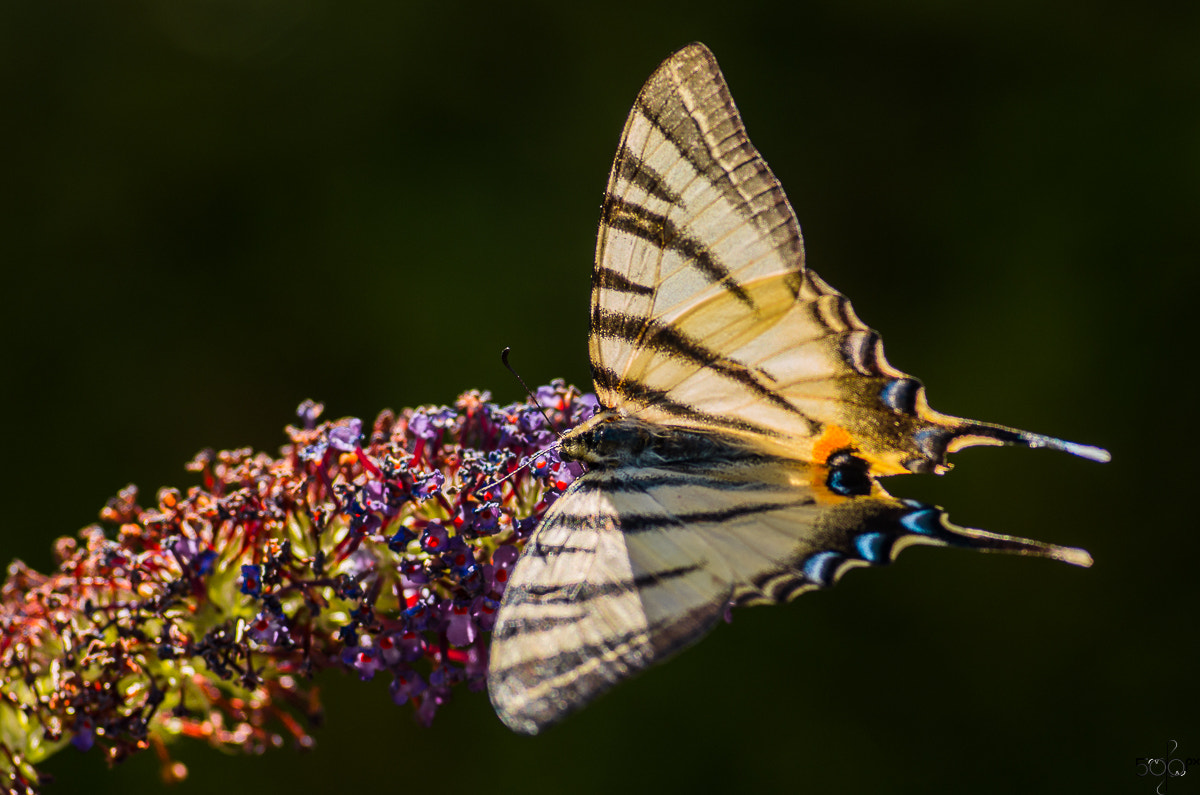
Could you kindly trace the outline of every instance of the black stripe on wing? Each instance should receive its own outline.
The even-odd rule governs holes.
[[[522,658],[507,667],[489,669],[489,691],[500,716],[509,727],[524,733],[533,734],[559,721],[617,683],[682,649],[709,632],[721,618],[724,602],[704,604],[682,614],[666,616],[645,628],[631,630],[604,638],[602,643],[584,642],[557,650],[554,654]],[[551,690],[532,699],[527,694],[543,689]]]
[[[533,540],[528,545],[528,553],[531,557],[540,558],[548,558],[566,554],[579,554],[590,553],[594,550],[588,547],[576,547],[565,544],[549,544]]]
[[[781,186],[749,139],[732,97],[712,54],[701,45],[692,45],[679,53],[652,76],[637,98],[632,113],[641,116],[734,207],[744,208],[746,221],[755,225],[796,269],[788,279],[789,285],[799,288],[804,259],[803,245],[798,223]],[[686,62],[691,71],[675,73]],[[681,97],[681,88],[689,97],[689,105]]]
[[[755,480],[733,480],[716,475],[709,475],[702,472],[688,472],[668,473],[657,468],[652,474],[632,473],[625,469],[611,471],[601,470],[590,472],[588,478],[580,480],[579,490],[584,493],[595,492],[613,493],[632,492],[645,493],[658,488],[684,487],[743,493],[756,492],[779,492],[781,487],[771,483]],[[776,458],[768,456],[755,456],[748,453],[736,460],[763,463]],[[713,461],[703,462],[706,468],[711,469]]]
[[[715,373],[746,388],[761,400],[787,412],[804,422],[811,424],[812,420],[781,395],[773,386],[763,381],[770,377],[720,353],[677,329],[651,320],[606,310],[602,307],[595,307],[592,316],[592,335],[635,341],[641,345],[685,360]],[[636,382],[626,380],[618,386],[619,391],[631,396],[637,390],[630,386]]]
[[[653,295],[656,291],[655,287],[630,280],[627,276],[618,271],[601,265],[596,266],[593,277],[593,290],[605,290],[622,293],[628,293],[640,295]]]
[[[701,569],[701,564],[693,563],[645,573],[631,579],[598,583],[585,583],[566,588],[558,584],[544,584],[524,586],[513,585],[514,593],[512,603],[516,605],[534,604],[538,605],[559,604],[573,604],[584,605],[589,601],[642,590],[688,575]],[[583,617],[583,612],[574,616],[561,616],[553,624],[570,623]],[[514,633],[507,628],[502,637],[506,637]]]
[[[549,657],[524,658],[511,666],[489,669],[489,679],[501,683],[514,678],[527,687],[535,686],[549,679],[574,673],[585,660],[601,657],[628,644],[645,641],[645,630],[634,630],[623,634],[606,638],[604,644],[581,644],[567,648]],[[610,663],[609,667],[599,667],[598,672],[606,675],[601,680],[615,683],[632,672],[626,664],[617,665]],[[578,679],[586,676],[582,674],[577,678],[569,680],[566,684],[574,688]],[[603,689],[593,682],[589,690]],[[554,721],[566,715],[565,711],[553,717]],[[549,721],[538,726],[548,725]]]
[[[816,501],[810,496],[786,502],[753,502],[748,500],[738,505],[721,510],[679,512],[675,514],[662,513],[638,515],[626,513],[621,518],[621,530],[630,535],[659,531],[671,527],[685,527],[695,524],[717,524],[756,515],[810,505]]]
[[[602,213],[601,226],[627,233],[665,251],[673,251],[684,257],[712,283],[719,285],[751,309],[756,309],[753,300],[737,281],[730,270],[721,262],[698,240],[689,236],[671,220],[638,204],[610,194],[606,198]]]
[[[728,176],[707,146],[699,145],[705,141],[703,133],[697,121],[685,108],[676,93],[651,93],[645,89],[636,99],[632,113],[640,114],[661,136],[671,143],[682,159],[686,160],[699,173],[707,178],[710,183],[716,184],[718,180],[728,184]],[[725,190],[727,196],[736,197],[736,192]],[[653,83],[657,73],[646,87]],[[652,101],[659,102],[656,108]],[[665,119],[670,119],[671,125]]]
[[[682,197],[668,186],[664,177],[650,166],[629,148],[628,141],[624,141],[614,163],[613,172],[610,181],[610,191],[614,188],[618,179],[629,183],[647,194],[671,205],[683,207]]]
[[[773,438],[781,438],[781,432],[777,429],[735,418],[711,414],[697,410],[691,406],[669,399],[669,391],[652,389],[639,382],[624,379],[611,369],[599,366],[593,361],[592,368],[593,379],[597,390],[618,394],[621,400],[659,409],[667,414],[699,424]],[[820,425],[810,418],[804,417],[809,424],[809,435],[817,435]]]

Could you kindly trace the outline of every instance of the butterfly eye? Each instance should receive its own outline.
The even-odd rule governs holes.
[[[585,437],[585,433],[580,435],[569,435],[564,438],[558,449],[559,457],[564,461],[590,461],[590,455],[591,445]],[[548,468],[538,473],[548,472]]]

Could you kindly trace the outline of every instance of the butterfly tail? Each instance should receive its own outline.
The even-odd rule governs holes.
[[[923,388],[916,379],[905,377],[896,381],[915,384],[912,401],[907,405],[900,405],[887,397],[895,390],[885,386],[883,402],[893,412],[894,424],[878,423],[874,424],[875,435],[864,434],[867,444],[864,449],[867,459],[873,463],[872,474],[889,475],[904,472],[944,472],[949,466],[945,459],[947,455],[972,446],[1012,446],[1058,450],[1089,460],[1103,463],[1111,460],[1111,454],[1103,448],[1068,441],[1001,425],[962,418],[938,412],[928,405]],[[900,469],[889,469],[886,462],[897,453],[902,457]]]
[[[832,504],[823,501],[823,508],[814,519],[802,506],[762,516],[755,533],[711,533],[708,541],[733,570],[735,582],[734,601],[736,605],[777,603],[790,600],[807,591],[832,587],[845,573],[860,567],[889,565],[904,550],[913,546],[939,546],[1046,558],[1082,567],[1091,567],[1092,559],[1086,550],[959,526],[950,522],[942,508],[915,500],[893,498],[877,485],[872,494],[841,499]],[[809,526],[788,555],[772,555],[768,545],[773,537],[799,525]]]
[[[893,520],[905,532],[894,540],[890,555],[893,559],[904,546],[917,543],[964,548],[982,552],[994,552],[1047,558],[1085,568],[1092,566],[1093,560],[1087,550],[960,526],[951,522],[941,508],[912,500],[899,500],[899,512],[890,511]]]
[[[816,528],[822,546],[790,562],[786,588],[766,593],[738,593],[740,603],[759,603],[789,600],[809,589],[830,587],[847,572],[855,567],[887,565],[909,546],[949,546],[984,552],[994,552],[1046,558],[1082,567],[1090,567],[1093,561],[1086,550],[959,526],[950,522],[942,508],[914,500],[893,498],[877,492],[877,496],[852,498],[823,515]]]
[[[1076,443],[1052,437],[993,424],[968,421],[961,421],[961,426],[953,430],[945,451],[951,453],[970,446],[989,445],[1022,446],[1033,449],[1043,448],[1065,452],[1086,459],[1103,463],[1111,461],[1111,454],[1103,448]]]
[[[944,414],[929,406],[924,386],[920,381],[897,370],[886,361],[881,346],[877,343],[869,360],[861,366],[864,372],[875,373],[863,381],[847,380],[841,411],[831,418],[838,427],[845,429],[856,452],[871,464],[871,475],[882,476],[918,472],[942,473],[949,469],[946,455],[971,446],[1014,446],[1059,450],[1096,462],[1107,462],[1112,458],[1107,450],[1001,425]],[[837,449],[835,433],[828,442],[818,440],[817,449]]]

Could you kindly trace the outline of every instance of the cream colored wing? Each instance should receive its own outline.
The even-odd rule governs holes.
[[[534,733],[555,722],[620,681],[698,640],[720,621],[729,605],[779,602],[836,582],[851,567],[888,563],[904,546],[919,543],[1042,556],[1086,566],[1092,561],[1085,551],[953,526],[936,507],[891,498],[875,482],[863,481],[870,494],[842,497],[825,486],[830,470],[729,448],[718,458],[655,467],[627,466],[595,470],[576,481],[551,508],[521,556],[505,592],[493,636],[488,681],[492,703],[501,719],[517,732]]]
[[[630,113],[611,172],[602,215],[593,280],[590,355],[598,395],[603,405],[646,421],[725,432],[751,438],[773,454],[819,464],[839,450],[854,449],[877,475],[943,470],[946,453],[974,444],[1014,444],[1051,447],[1098,460],[1108,460],[1105,451],[1003,427],[946,416],[928,408],[921,383],[888,365],[878,335],[859,320],[847,300],[805,267],[800,227],[780,185],[749,139],[711,51],[694,43],[674,54],[649,78]]]
[[[640,504],[641,496],[595,489],[596,475],[589,474],[577,480],[549,511],[523,551],[506,588],[491,642],[488,679],[489,695],[497,713],[512,730],[532,734],[553,723],[612,686],[702,635],[713,625],[729,600],[730,588],[724,573],[702,539],[655,534],[653,538],[631,535],[621,512],[628,514],[627,503]]]

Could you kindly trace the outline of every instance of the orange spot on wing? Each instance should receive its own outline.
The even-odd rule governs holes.
[[[814,441],[812,450],[814,462],[820,465],[825,465],[831,455],[838,451],[856,447],[855,441],[846,430],[838,426],[830,424],[825,426],[821,435]]]

